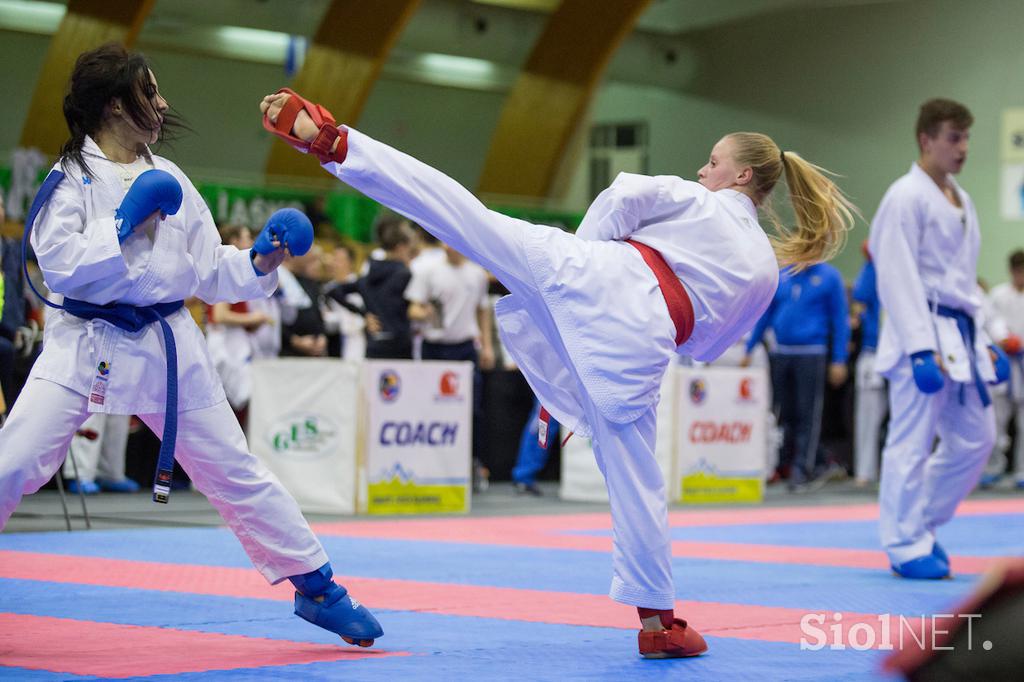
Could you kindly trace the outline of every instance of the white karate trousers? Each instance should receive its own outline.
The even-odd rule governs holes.
[[[129,434],[130,416],[99,413],[90,415],[78,431],[91,431],[94,435],[93,439],[83,435],[77,435],[73,438],[70,449],[62,470],[62,475],[69,479],[77,478],[82,481],[94,482],[97,477],[113,481],[119,481],[125,479],[125,460],[127,443]]]
[[[958,505],[976,485],[995,440],[995,424],[992,407],[983,407],[976,387],[950,381],[948,377],[942,389],[934,394],[924,394],[915,385],[909,358],[905,357],[887,374],[889,381],[890,419],[888,435],[883,453],[880,492],[880,531],[882,544],[893,563],[901,563],[930,554],[935,540],[935,529],[951,519]],[[933,450],[936,436],[941,440]]]
[[[860,353],[856,365],[855,432],[854,451],[855,479],[863,481],[874,481],[878,478],[879,438],[882,426],[888,413],[888,408],[885,381],[874,372],[875,351],[865,350]]]
[[[997,434],[997,441],[991,453],[984,472],[991,475],[1000,475],[1006,473],[1011,440],[1007,430],[1012,417],[1017,425],[1016,444],[1014,448],[1014,477],[1017,482],[1024,482],[1024,401],[1017,397],[1020,392],[1024,390],[1024,380],[1016,364],[1013,375],[1012,394],[1009,386],[1005,390],[993,393]]]
[[[665,483],[655,456],[656,403],[634,422],[618,424],[604,418],[577,377],[576,395],[592,433],[593,450],[609,491],[613,531],[613,578],[609,595],[620,603],[654,609],[673,609],[675,593],[671,567],[671,544],[668,527]],[[571,240],[572,236],[550,226],[535,225],[488,210],[483,204],[454,180],[410,157],[388,154],[386,173],[379,171],[348,175],[344,180],[361,192],[400,213],[411,217],[442,241],[493,273],[517,298],[540,299],[528,261],[526,239],[531,230],[552,230]],[[546,327],[544,332],[565,368],[573,366],[549,313],[543,305],[531,306],[534,324]],[[425,178],[431,178],[431,196],[425,199],[415,191]],[[360,164],[373,168],[374,160],[359,158]],[[361,152],[350,146],[350,157]]]
[[[212,407],[179,412],[176,448],[176,457],[195,485],[210,501],[237,536],[256,568],[271,583],[315,570],[328,561],[327,555],[298,508],[297,504],[276,478],[248,449],[244,435],[228,403],[224,401]],[[23,495],[33,493],[48,481],[60,465],[75,432],[88,416],[86,398],[62,386],[46,380],[30,377],[0,432],[0,530],[4,526]],[[156,434],[162,434],[164,416],[160,415],[138,415]]]

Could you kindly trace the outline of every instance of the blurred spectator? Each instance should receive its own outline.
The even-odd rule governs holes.
[[[827,467],[820,441],[826,377],[833,386],[839,386],[847,380],[848,339],[850,334],[845,286],[837,269],[826,263],[819,263],[797,272],[782,270],[778,289],[769,307],[751,334],[742,366],[749,366],[752,352],[768,326],[774,330],[777,344],[770,358],[774,400],[783,432],[783,441],[777,473],[782,478],[788,477],[790,491],[797,491],[813,480],[821,481],[833,475],[832,467]]]
[[[244,301],[231,304],[220,302],[208,307],[206,333],[211,358],[225,390],[228,401],[244,429],[246,413],[252,390],[251,362],[254,356],[252,336],[262,327],[273,325],[274,320],[265,312]],[[244,226],[229,225],[219,228],[222,242],[242,250],[251,248],[253,241],[250,229]]]
[[[1006,326],[1004,335],[990,330],[990,335],[1006,352],[1011,361],[1011,380],[1005,385],[995,386],[990,389],[992,396],[996,419],[997,439],[981,480],[982,487],[993,487],[1008,470],[1010,445],[1009,426],[1012,418],[1016,426],[1016,441],[1013,453],[1016,488],[1024,489],[1024,363],[1024,347],[1021,342],[1024,337],[1024,250],[1016,250],[1009,257],[1010,281],[994,287],[988,297],[990,316],[1000,318]]]
[[[323,276],[322,258],[323,248],[315,242],[306,254],[289,258],[284,262],[285,267],[294,277],[300,291],[294,293],[285,288],[285,297],[294,302],[294,318],[283,320],[281,356],[316,357],[325,357],[327,352],[326,330],[321,311],[320,298]],[[286,285],[282,279],[282,288]]]
[[[323,195],[318,195],[304,205],[303,209],[314,228],[315,233],[318,238],[332,238],[337,234],[332,221],[326,210],[326,197]]]
[[[535,397],[533,408],[522,430],[516,463],[512,471],[512,479],[516,493],[533,495],[539,497],[543,494],[536,482],[537,474],[543,470],[560,436],[560,424],[551,416],[547,421],[546,442],[542,445],[539,438],[541,404]]]
[[[69,480],[68,489],[74,493],[95,494],[101,491],[124,493],[131,493],[139,491],[139,485],[125,475],[126,454],[131,416],[100,413],[90,415],[75,434],[63,465],[62,476]]]
[[[488,296],[488,275],[482,267],[468,260],[460,253],[446,245],[443,259],[422,265],[411,279],[405,293],[408,304],[408,318],[423,324],[422,360],[473,361],[473,449],[479,483],[489,478],[483,471],[488,468],[483,462],[486,450],[486,433],[483,418],[483,390],[481,369],[490,370],[494,368],[494,351],[491,334],[491,308]]]
[[[413,247],[412,224],[406,219],[396,214],[388,213],[379,219],[375,230],[384,259],[370,259],[367,273],[354,282],[342,284],[331,289],[328,296],[343,305],[346,297],[353,293],[360,293],[366,308],[366,334],[367,338],[366,357],[370,359],[412,359],[412,339],[408,308],[404,293],[411,278],[409,267]]]
[[[420,226],[415,226],[414,231],[414,255],[409,267],[414,278],[425,269],[429,268],[445,260],[446,256],[444,248],[439,240]],[[422,359],[423,330],[424,322],[414,319],[410,319],[413,336],[413,359]]]
[[[365,357],[366,347],[364,311],[365,305],[359,293],[351,293],[343,297],[341,301],[335,300],[329,292],[341,285],[351,284],[357,280],[355,269],[356,253],[350,245],[341,243],[325,256],[325,268],[327,276],[323,291],[325,308],[323,315],[328,334],[328,355],[332,357],[340,357],[351,360],[360,360]]]
[[[38,325],[31,324],[28,316],[31,311],[25,296],[26,287],[22,266],[20,241],[3,235],[0,239],[0,274],[3,280],[2,301],[0,308],[0,389],[8,406],[12,405],[21,389],[27,371],[18,371],[19,365],[25,364],[24,359],[32,355],[37,338]],[[6,216],[2,196],[0,192],[0,226],[6,222]]]
[[[875,268],[865,244],[862,249],[865,261],[854,283],[853,292],[855,310],[859,323],[861,344],[856,366],[855,385],[856,392],[854,457],[855,483],[861,487],[877,481],[881,430],[888,413],[887,392],[884,378],[874,370],[880,319],[880,303],[877,292]]]

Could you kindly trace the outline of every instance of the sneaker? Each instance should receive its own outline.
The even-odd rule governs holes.
[[[67,482],[67,488],[68,492],[75,494],[94,495],[100,493],[100,486],[94,481],[80,481],[77,479],[72,479]]]
[[[516,495],[531,495],[537,497],[543,496],[543,493],[536,483],[525,483],[517,482],[514,484]]]
[[[845,468],[845,467],[834,461],[829,463],[825,470],[817,477],[825,480],[825,482],[834,482],[843,481],[849,478],[849,474]]]
[[[96,482],[100,490],[105,492],[126,493],[133,493],[138,492],[140,488],[138,484],[133,480],[126,478],[118,480],[98,478]]]
[[[1015,483],[1015,488],[1019,490],[1024,490],[1024,479],[1017,479]]]
[[[978,484],[979,488],[985,490],[993,488],[998,484],[1002,477],[1002,474],[989,474],[987,473],[982,475]]]
[[[642,657],[655,659],[688,657],[697,656],[707,651],[708,647],[703,637],[683,620],[675,618],[670,629],[658,630],[640,630],[638,637],[639,652]]]
[[[489,486],[489,480],[490,472],[488,468],[480,464],[475,464],[473,472],[472,483],[473,491],[479,493],[488,490]]]

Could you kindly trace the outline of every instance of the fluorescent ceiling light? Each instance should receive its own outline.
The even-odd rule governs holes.
[[[491,78],[496,71],[494,62],[480,59],[434,53],[425,53],[418,56],[416,60],[419,67],[426,71],[439,75],[462,77]]]
[[[228,56],[243,58],[255,58],[259,61],[263,61],[270,57],[283,58],[287,50],[290,36],[286,33],[232,26],[221,26],[215,30],[214,35],[219,45]]]
[[[478,4],[490,5],[514,9],[547,12],[553,11],[559,4],[560,0],[473,0]]]
[[[0,0],[0,29],[41,34],[50,34],[55,33],[66,12],[66,6],[58,3],[44,2],[32,2],[21,0]]]

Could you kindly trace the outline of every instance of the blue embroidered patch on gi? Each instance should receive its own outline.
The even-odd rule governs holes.
[[[87,185],[91,184],[91,179],[88,175],[83,175],[82,177],[83,185]]]
[[[98,365],[97,369],[99,376],[108,376],[110,371],[110,367],[109,363],[105,361],[101,361]]]

